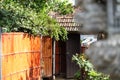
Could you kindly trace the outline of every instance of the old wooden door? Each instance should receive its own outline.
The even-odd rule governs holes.
[[[80,53],[80,34],[69,34],[68,37],[68,39],[66,43],[66,78],[70,78],[74,77],[75,72],[79,69],[78,65],[76,65],[76,63],[72,61],[72,56],[77,53]]]
[[[66,72],[66,53],[65,55],[66,51],[66,42],[62,41],[58,41],[60,42],[56,42],[56,75],[58,75],[65,76]]]

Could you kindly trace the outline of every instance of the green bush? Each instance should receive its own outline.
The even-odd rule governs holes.
[[[75,79],[80,80],[110,80],[109,75],[104,74],[96,71],[94,68],[94,67],[84,54],[78,54],[80,55],[77,54],[75,55],[73,55],[72,60],[76,62],[79,66],[80,67],[80,71],[76,72],[75,75]]]
[[[61,14],[68,14],[72,12],[72,8],[70,4],[67,4],[67,2],[63,2],[59,3],[58,0],[1,0],[0,3],[0,27],[2,27],[4,32],[26,32],[30,34],[36,35],[40,35],[40,34],[44,36],[45,35],[51,36],[53,39],[53,37],[57,40],[61,39],[62,40],[68,39],[67,38],[67,30],[66,32],[65,28],[61,27],[56,20],[50,17],[49,14],[50,11],[55,11],[60,13]],[[63,13],[62,9],[66,10]]]

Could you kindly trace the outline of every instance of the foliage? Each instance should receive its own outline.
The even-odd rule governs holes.
[[[4,32],[14,32],[12,31],[19,32],[25,32],[36,35],[40,34],[44,35],[48,35],[52,37],[53,39],[53,37],[57,40],[59,40],[61,38],[63,40],[67,39],[67,31],[57,23],[57,21],[53,19],[48,15],[49,11],[54,11],[58,12],[62,14],[67,14],[72,12],[72,7],[65,7],[71,5],[66,3],[68,2],[64,2],[58,3],[58,1],[56,0],[21,0],[1,0],[0,3],[0,17],[1,15],[0,22],[0,27],[3,27]],[[65,11],[63,11],[61,10],[65,8],[66,8]],[[61,5],[63,6],[58,6],[58,8],[57,5]],[[53,8],[55,8],[56,6],[56,9]]]
[[[64,0],[63,2],[59,0],[54,0],[54,2],[50,5],[54,5],[52,6],[51,7],[52,11],[57,12],[62,15],[68,14],[73,12],[73,9],[71,4],[67,2],[69,1],[65,0],[67,1]]]
[[[81,71],[76,72],[75,77],[77,80],[110,80],[109,75],[106,75],[102,73],[98,72],[94,69],[94,67],[84,54],[79,54],[81,55],[76,54],[75,56],[74,54],[72,60],[76,62],[79,66],[81,70]]]

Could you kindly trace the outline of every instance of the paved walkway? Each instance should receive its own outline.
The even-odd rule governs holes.
[[[73,79],[67,79],[59,77],[56,77],[56,80],[75,80]]]
[[[67,79],[61,76],[57,76],[55,80],[76,80],[74,79]],[[42,80],[53,80],[50,78],[45,78]]]

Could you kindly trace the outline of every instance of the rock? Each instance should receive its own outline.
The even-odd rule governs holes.
[[[120,35],[115,35],[111,37],[107,40],[99,41],[90,46],[90,48],[88,48],[88,49],[85,53],[89,58],[90,60],[98,71],[108,74],[110,74],[112,79],[115,80],[119,80],[120,78]]]
[[[74,18],[76,23],[81,24],[83,24],[83,27],[81,29],[86,32],[87,32],[97,31],[95,32],[99,31],[97,32],[104,31],[106,30],[107,22],[107,18],[106,14],[107,16],[105,9],[105,7],[100,5],[100,4],[97,3],[93,0],[83,0],[84,11],[79,11],[75,12]]]

